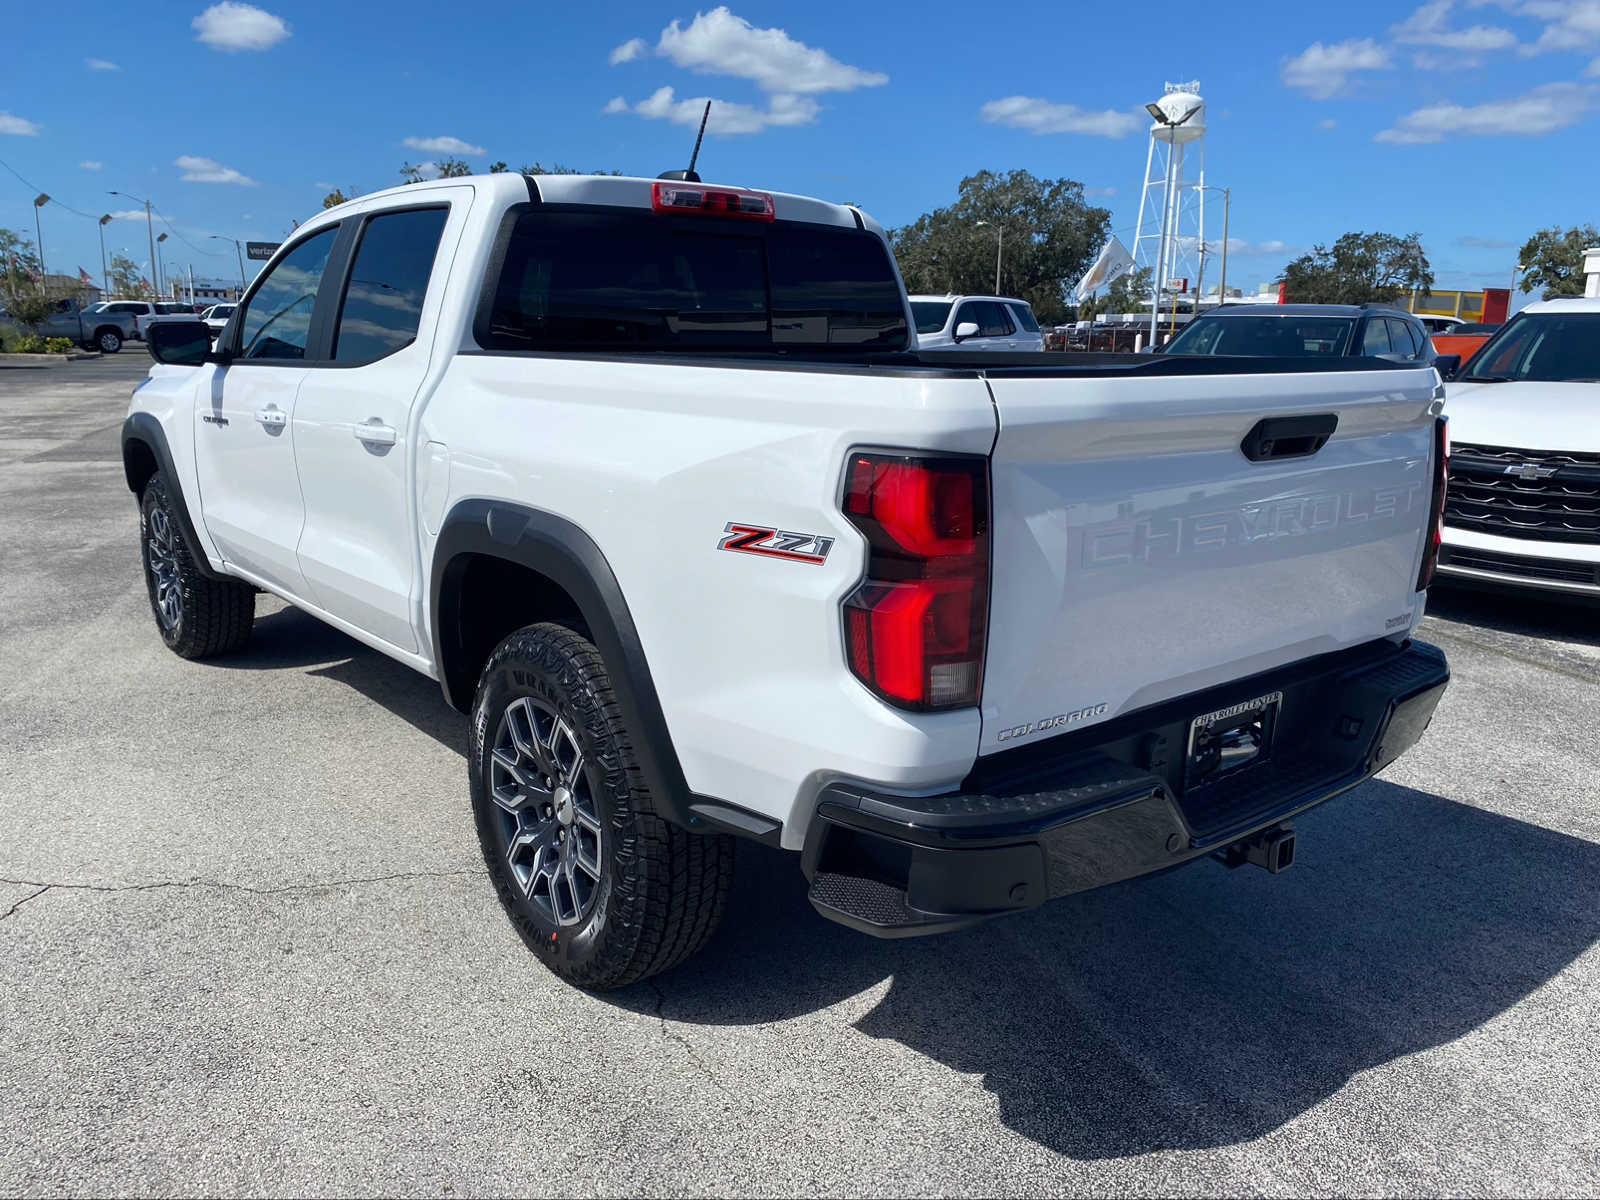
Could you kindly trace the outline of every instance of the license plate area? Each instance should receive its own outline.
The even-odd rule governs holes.
[[[1280,690],[1195,718],[1190,723],[1185,772],[1185,790],[1210,783],[1262,762],[1269,757],[1283,695]]]

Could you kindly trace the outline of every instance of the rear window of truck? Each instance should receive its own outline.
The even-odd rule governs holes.
[[[484,350],[631,351],[881,351],[907,348],[908,331],[902,294],[885,245],[871,233],[798,222],[738,222],[635,210],[535,206],[516,215],[488,311],[480,316],[478,339]]]

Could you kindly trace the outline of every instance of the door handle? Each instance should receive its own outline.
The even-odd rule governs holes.
[[[255,416],[258,422],[265,428],[269,430],[283,428],[286,424],[287,414],[272,404],[265,408],[257,410]]]
[[[354,425],[353,430],[354,436],[365,444],[375,446],[393,446],[396,442],[396,432],[394,428],[383,423],[377,418],[371,418],[367,423]]]

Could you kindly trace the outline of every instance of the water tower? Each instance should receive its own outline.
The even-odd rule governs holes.
[[[1199,80],[1181,83],[1167,82],[1162,100],[1147,106],[1152,116],[1147,164],[1133,252],[1135,267],[1151,267],[1154,295],[1163,297],[1168,283],[1187,278],[1192,289],[1199,277],[1205,233],[1204,194],[1205,103],[1200,94]],[[1151,334],[1156,335],[1156,314],[1152,311]]]

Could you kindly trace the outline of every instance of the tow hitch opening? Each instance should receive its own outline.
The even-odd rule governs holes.
[[[1281,873],[1293,865],[1295,853],[1295,832],[1291,829],[1279,827],[1258,833],[1231,845],[1216,853],[1214,857],[1231,869],[1247,864],[1259,866],[1274,874]]]

